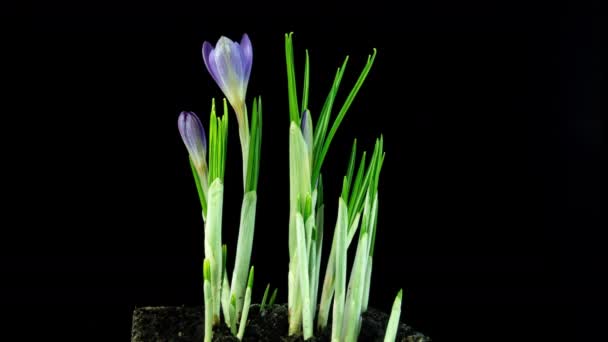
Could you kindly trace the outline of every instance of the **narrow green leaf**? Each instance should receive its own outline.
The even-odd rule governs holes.
[[[354,183],[352,190],[350,199],[348,203],[349,213],[349,223],[353,220],[355,215],[361,211],[362,202],[364,194],[367,189],[364,177],[366,175],[370,172],[368,167],[366,173],[366,151],[364,151],[362,155],[358,170],[355,178]]]
[[[327,96],[323,106],[319,117],[320,127],[316,133],[315,138],[315,145],[319,145],[321,148],[325,139],[327,130],[329,123],[334,102],[339,89],[340,84],[350,56],[346,56],[344,61],[341,67],[337,68],[333,83]]]
[[[301,111],[299,112],[304,112],[308,107],[309,84],[309,54],[307,48],[305,51],[305,62],[304,77],[304,81],[302,99]]]
[[[216,143],[217,139],[216,134],[217,127],[216,120],[217,120],[215,110],[215,99],[212,99],[212,107],[210,115],[209,126],[209,147],[208,145],[209,153],[209,163],[208,184],[212,184],[210,183],[217,178],[217,173],[216,168],[218,163],[216,159],[217,157],[217,152]]]
[[[272,294],[269,301],[268,305],[270,306],[274,305],[277,295],[278,291],[278,287],[277,289],[276,287]]]
[[[268,283],[266,288],[265,289],[262,300],[261,299],[260,309],[261,311],[265,309],[266,302],[270,287],[270,283]]]
[[[297,90],[295,76],[295,65],[293,51],[293,45],[292,38],[293,32],[285,35],[285,52],[286,56],[287,76],[287,83],[289,104],[290,116],[290,121],[299,123],[300,121],[298,109]]]
[[[254,99],[252,109],[252,123],[250,137],[251,137],[250,142],[248,159],[247,168],[245,190],[246,192],[255,190],[254,186],[255,182],[256,173],[259,166],[256,162],[256,141],[258,134],[258,105],[256,99]]]
[[[220,176],[223,182],[224,179],[225,171],[225,162],[227,153],[228,131],[228,127],[229,115],[228,111],[227,102],[224,97],[223,102],[224,112],[222,118],[222,133],[220,161],[220,167],[221,169]]]
[[[203,218],[206,219],[207,208],[206,197],[197,171],[190,157],[189,156],[189,161],[191,168],[197,191],[201,205],[203,214]]]
[[[350,188],[351,184],[354,170],[354,166],[356,158],[357,141],[358,140],[354,139],[351,154],[347,168],[347,172],[343,180],[342,197],[347,204],[349,200]]]
[[[314,144],[314,156],[313,163],[314,167],[313,171],[313,181],[315,181],[320,173],[322,162],[320,155],[326,138],[326,134],[335,98],[337,94],[341,80],[349,58],[347,55],[340,69],[338,67],[332,87],[322,108],[317,126],[317,130],[315,131]]]
[[[260,166],[260,161],[262,141],[262,98],[258,97],[256,102],[254,99],[254,104],[255,110],[253,119],[252,134],[252,141],[250,146],[251,162],[251,172],[252,174],[250,186],[248,187],[249,191],[253,191],[257,189],[258,185],[259,172]]]
[[[326,155],[332,140],[336,132],[354,99],[366,78],[372,66],[375,59],[377,50],[374,48],[372,55],[368,56],[368,60],[356,83],[349,94],[335,120],[324,142],[317,161],[316,162],[317,166],[313,172],[313,180],[317,177],[320,172],[320,168]]]
[[[377,194],[376,194],[372,208],[371,217],[370,229],[372,232],[372,239],[370,245],[370,256],[373,256],[374,252],[375,239],[376,235],[377,220],[378,212],[378,198]]]

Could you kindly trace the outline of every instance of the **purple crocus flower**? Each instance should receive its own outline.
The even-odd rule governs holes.
[[[247,34],[244,34],[240,43],[234,42],[228,38],[223,36],[219,39],[215,47],[207,41],[204,42],[202,49],[204,62],[207,69],[226,97],[237,114],[237,119],[240,125],[247,125],[247,118],[245,100],[247,88],[252,66],[252,62],[253,56],[251,43]]]
[[[203,187],[206,191],[207,179],[207,164],[206,160],[207,142],[204,128],[201,122],[195,113],[183,111],[179,116],[178,121],[178,128],[183,141],[186,146],[190,157],[196,169],[203,184]]]

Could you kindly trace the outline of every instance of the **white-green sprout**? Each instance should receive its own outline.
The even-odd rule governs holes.
[[[212,305],[205,305],[204,312],[204,342],[211,342],[213,335],[213,329],[212,331],[213,323],[213,309]],[[211,279],[210,264],[208,259],[204,259],[203,267],[204,289],[204,297],[205,303],[211,303],[212,301]]]
[[[308,50],[306,54],[301,104],[298,104],[292,34],[285,34],[285,42],[289,112],[291,123],[289,134],[290,174],[289,262],[288,285],[289,335],[302,334],[304,339],[312,337],[314,319],[318,307],[317,329],[321,330],[327,325],[330,306],[335,290],[332,340],[338,341],[355,339],[359,332],[361,313],[366,310],[369,297],[369,284],[371,280],[371,263],[375,233],[376,196],[379,172],[383,157],[381,138],[377,141],[372,160],[367,165],[364,153],[355,177],[356,141],[353,148],[338,207],[338,218],[322,288],[319,306],[316,305],[319,287],[324,207],[321,174],[322,165],[332,140],[371,68],[377,51],[368,57],[365,67],[330,126],[330,120],[335,99],[348,61],[348,56],[337,71],[333,84],[322,107],[315,128],[309,107],[308,91],[310,70]],[[362,226],[348,290],[346,288],[346,270],[347,250],[357,230],[363,214]]]
[[[244,307],[239,326],[239,330],[237,336],[238,340],[242,340],[244,335],[249,309],[251,302],[252,289],[253,285],[254,277],[254,267],[252,266],[250,270],[247,285],[244,301]]]
[[[389,320],[387,326],[385,334],[384,342],[392,342],[396,341],[396,337],[400,319],[402,300],[402,290],[400,290],[395,298]]]
[[[215,107],[213,105],[210,117],[209,172],[209,188],[207,194],[207,214],[205,223],[204,238],[204,247],[205,257],[209,262],[210,266],[210,283],[212,294],[210,302],[204,305],[211,305],[213,309],[213,325],[220,323],[220,305],[222,282],[222,274],[224,265],[222,259],[222,242],[221,238],[223,203],[224,193],[224,173],[226,154],[228,119],[226,102],[224,100],[224,113],[221,118],[217,117],[215,111]]]
[[[270,288],[270,282],[265,289],[262,300],[261,299],[260,306],[260,310],[262,313],[265,309],[267,304],[266,303],[268,299],[268,295]]]

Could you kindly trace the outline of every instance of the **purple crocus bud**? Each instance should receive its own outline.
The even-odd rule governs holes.
[[[203,180],[206,180],[207,166],[206,158],[207,144],[206,136],[204,128],[201,122],[195,113],[183,111],[179,116],[178,121],[178,128],[183,141],[187,149],[191,159],[196,169]]]
[[[231,40],[223,36],[219,40],[214,48],[209,42],[205,41],[202,48],[202,52],[205,65],[207,69],[226,97],[237,114],[237,119],[240,125],[244,125],[247,118],[245,100],[247,88],[252,66],[252,62],[253,56],[251,43],[247,34],[244,34],[240,43]]]
[[[313,141],[313,126],[310,112],[307,108],[302,114],[301,123],[301,128],[302,134],[308,148],[310,162],[312,163]]]
[[[310,112],[307,108],[303,113],[302,115],[301,122],[301,130],[305,141],[308,146],[309,149],[312,149],[312,145],[313,141],[312,142],[313,133],[312,120]]]

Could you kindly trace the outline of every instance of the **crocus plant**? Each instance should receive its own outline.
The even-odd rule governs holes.
[[[306,50],[301,102],[298,102],[292,36],[287,33],[285,40],[290,124],[289,131],[289,175],[290,185],[288,299],[289,321],[288,334],[311,338],[316,330],[324,329],[328,325],[330,307],[332,307],[332,341],[356,341],[361,325],[361,314],[367,310],[371,279],[378,210],[378,184],[384,157],[382,136],[377,139],[370,160],[366,161],[366,151],[357,159],[357,143],[355,139],[338,201],[338,213],[323,281],[320,277],[324,226],[324,211],[322,166],[332,140],[372,67],[377,51],[370,55],[356,82],[338,112],[334,115],[334,103],[348,60],[348,56],[338,69],[332,86],[321,108],[315,126],[308,101],[309,77],[309,58]],[[209,128],[209,141],[200,119],[193,112],[182,112],[178,119],[179,131],[188,151],[191,168],[202,209],[202,217],[205,225],[204,234],[203,286],[205,306],[205,341],[212,341],[214,326],[221,324],[220,315],[233,334],[242,339],[244,335],[251,298],[254,274],[250,261],[254,233],[261,143],[262,103],[259,97],[252,100],[251,127],[246,98],[247,88],[252,67],[253,51],[249,37],[245,34],[239,43],[222,36],[214,46],[205,41],[202,49],[204,63],[209,73],[224,94],[222,117],[216,114],[215,100],[212,100]],[[226,155],[228,128],[228,102],[236,114],[242,155],[244,191],[235,260],[232,276],[228,275],[226,263],[228,249],[221,240]],[[384,341],[395,340],[401,304],[401,290],[395,300]],[[358,230],[358,235],[354,261],[347,279],[347,252]],[[262,299],[261,310],[275,302],[276,289],[267,304],[268,286]]]

